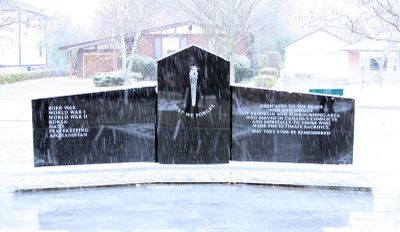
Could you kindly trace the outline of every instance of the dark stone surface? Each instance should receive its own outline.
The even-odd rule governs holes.
[[[195,164],[228,163],[230,156],[230,104],[229,69],[229,62],[196,46],[192,46],[158,61],[158,89],[157,142],[158,162],[165,164]],[[197,67],[197,82],[193,86],[196,94],[192,96],[190,76],[196,76]]]
[[[354,100],[339,97],[293,93],[261,89],[232,86],[232,156],[235,161],[254,161],[335,164],[351,164],[353,157],[354,113]]]
[[[144,87],[131,89],[58,97],[32,100],[33,135],[35,166],[73,165],[84,164],[145,161],[155,162],[155,118],[156,94],[155,87]]]

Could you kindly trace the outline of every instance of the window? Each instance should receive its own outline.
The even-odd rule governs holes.
[[[42,44],[40,41],[39,46],[39,57],[42,57],[43,53],[42,48]]]
[[[378,63],[377,59],[373,58],[370,58],[370,63],[369,70],[372,71],[379,71],[379,61]]]
[[[361,64],[361,70],[364,71],[379,71],[380,66],[384,65],[382,70],[386,72],[397,72],[398,60],[398,54],[396,53],[389,53],[369,52],[365,52],[360,54]]]
[[[393,58],[389,58],[387,61],[387,64],[388,70],[393,72],[397,72],[398,59],[394,57],[392,57]]]
[[[179,50],[180,46],[180,42],[179,37],[164,37],[166,38],[162,38],[162,56],[164,57],[174,52]]]
[[[187,43],[187,37],[183,36],[179,37],[156,37],[154,43],[155,41],[155,55],[156,59],[167,56],[168,55],[175,52],[184,47],[186,47]]]

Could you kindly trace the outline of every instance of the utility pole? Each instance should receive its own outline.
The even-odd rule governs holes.
[[[19,59],[19,65],[20,67],[22,63],[21,60],[21,53],[22,55],[21,48],[21,10],[22,9],[18,8],[18,43]]]

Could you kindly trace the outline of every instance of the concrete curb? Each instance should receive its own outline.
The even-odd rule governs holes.
[[[335,165],[269,163],[249,162],[230,162],[229,164],[211,165],[163,165],[156,163],[99,164],[93,165],[67,166],[34,168],[20,172],[12,173],[12,183],[11,190],[19,192],[30,191],[84,188],[105,187],[150,184],[184,184],[191,183],[201,184],[205,183],[228,184],[248,184],[272,186],[299,187],[307,187],[342,190],[363,191],[372,191],[372,185],[366,174],[357,170],[353,166]]]

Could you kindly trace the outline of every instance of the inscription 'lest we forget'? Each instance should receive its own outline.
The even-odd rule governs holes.
[[[260,111],[256,112],[248,112],[244,113],[245,118],[250,121],[253,128],[251,131],[252,133],[275,134],[298,135],[316,135],[327,136],[331,135],[331,126],[333,122],[337,122],[340,117],[340,113],[325,113],[322,105],[289,104],[288,104],[259,104]]]
[[[48,121],[49,125],[49,138],[67,138],[86,137],[88,136],[89,128],[87,127],[80,126],[88,123],[84,123],[88,120],[88,115],[85,110],[78,109],[75,105],[63,105],[65,106],[57,105],[53,106],[49,106],[48,109],[49,117]],[[80,125],[78,126],[74,125]]]

